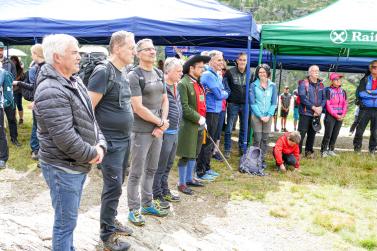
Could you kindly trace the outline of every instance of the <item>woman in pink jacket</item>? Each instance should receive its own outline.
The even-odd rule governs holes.
[[[325,133],[322,141],[321,148],[321,156],[324,157],[332,156],[336,156],[336,153],[334,151],[335,144],[344,118],[346,114],[348,105],[346,92],[341,88],[341,81],[342,75],[335,73],[330,74],[331,85],[325,89],[326,101],[326,114],[324,122],[325,128]]]

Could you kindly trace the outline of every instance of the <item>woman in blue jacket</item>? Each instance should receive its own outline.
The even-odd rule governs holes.
[[[272,118],[277,104],[277,93],[276,84],[269,80],[271,73],[270,67],[266,64],[260,64],[256,69],[256,74],[255,72],[256,80],[251,84],[250,93],[250,107],[252,111],[251,121],[251,125],[253,129],[253,146],[261,148],[263,156],[263,161],[264,163],[264,158],[267,151],[269,134],[271,131]]]

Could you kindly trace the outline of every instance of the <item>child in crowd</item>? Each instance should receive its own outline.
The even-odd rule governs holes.
[[[287,168],[286,169],[286,165],[291,165],[295,167],[295,170],[300,171],[300,166],[299,159],[300,161],[299,145],[301,138],[300,132],[295,131],[293,132],[288,132],[279,137],[273,149],[273,155],[276,161],[276,165],[278,170],[285,172]]]

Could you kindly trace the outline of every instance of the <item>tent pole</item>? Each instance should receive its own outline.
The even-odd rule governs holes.
[[[263,44],[261,41],[260,46],[260,48],[258,61],[258,65],[260,65],[262,63],[263,53]]]
[[[242,144],[242,149],[245,153],[247,148],[248,132],[249,110],[249,85],[251,77],[251,71],[250,67],[251,61],[251,53],[252,33],[252,17],[250,13],[250,35],[248,36],[247,47],[247,55],[246,76],[246,93],[245,98],[244,115],[243,113],[244,119],[244,124],[245,132]]]
[[[273,54],[273,67],[272,78],[272,82],[275,82],[276,74],[276,69],[277,57],[276,53],[277,55],[277,49],[274,49]]]

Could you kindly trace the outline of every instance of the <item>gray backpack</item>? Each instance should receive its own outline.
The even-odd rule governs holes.
[[[253,175],[261,176],[265,176],[266,175],[264,172],[265,166],[263,163],[263,156],[262,151],[259,147],[250,146],[247,150],[247,152],[241,157],[239,171],[243,173],[247,173]]]

